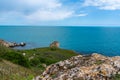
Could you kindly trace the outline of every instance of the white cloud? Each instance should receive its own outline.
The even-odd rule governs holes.
[[[89,14],[83,13],[79,14],[75,16],[83,17],[81,16],[87,16]]]
[[[58,0],[3,0],[5,1],[0,1],[0,8],[1,6],[0,13],[0,18],[5,18],[7,21],[7,17],[8,19],[9,17],[15,20],[18,20],[19,18],[25,20],[30,21],[28,20],[41,21],[56,20],[60,20],[71,17],[74,12],[75,11],[70,10],[72,9],[67,8]],[[2,4],[6,4],[7,5],[2,5]],[[10,17],[11,16],[13,17]]]
[[[19,0],[20,7],[22,3],[22,8],[26,8],[25,7],[28,9],[30,8],[33,9],[54,9],[62,7],[62,3],[58,0]]]
[[[120,9],[120,0],[85,0],[84,6],[95,6],[100,8],[98,9],[109,10],[116,10]]]
[[[42,11],[40,10],[36,12],[34,12],[34,13],[27,16],[25,17],[29,20],[35,20],[39,21],[40,20],[44,21],[53,20],[61,20],[66,18],[70,18],[68,17],[72,16],[73,12],[71,11],[72,12],[67,11],[69,12],[62,10],[53,11],[49,10],[51,11],[47,10],[49,11],[43,10]]]

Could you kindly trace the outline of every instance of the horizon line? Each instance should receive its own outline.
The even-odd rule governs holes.
[[[120,27],[120,24],[119,26],[117,25],[0,25],[0,27],[12,27],[10,26],[16,27],[14,26],[19,27],[23,27],[21,26],[30,27],[34,27],[32,26],[37,27]]]

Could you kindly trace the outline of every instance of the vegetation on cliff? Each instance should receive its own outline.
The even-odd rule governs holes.
[[[75,79],[79,78],[74,76],[76,74],[77,77],[78,72],[79,73],[83,76],[86,75],[85,77],[80,77],[81,80],[82,79],[86,77],[86,78],[90,76],[95,79],[94,72],[96,76],[97,75],[97,78],[101,78],[98,74],[102,74],[103,78],[105,77],[103,76],[107,76],[107,80],[108,79],[110,75],[111,80],[120,80],[120,78],[119,69],[118,71],[120,64],[119,59],[120,57],[111,57],[113,58],[103,56],[98,54],[93,54],[88,56],[84,56],[76,54],[74,51],[70,50],[61,49],[57,47],[49,47],[39,48],[27,50],[19,50],[8,48],[2,45],[0,45],[0,76],[1,80],[32,80],[34,77],[39,75],[42,74],[42,75],[42,77],[47,78],[47,75],[49,75],[48,79],[49,80],[49,78],[58,79],[62,76],[62,77],[64,76],[69,78],[70,73],[73,74],[73,77],[71,77],[70,78],[75,78]],[[84,74],[78,71],[82,71],[83,68],[83,72],[86,71]],[[61,72],[66,75],[60,75],[61,73]],[[77,69],[77,74],[72,71],[74,71],[76,72]],[[87,76],[88,73],[92,75]],[[114,72],[116,72],[115,74],[114,76]],[[44,71],[43,75],[42,73]],[[98,72],[100,71],[101,73]],[[65,70],[65,74],[64,72]],[[48,72],[50,73],[47,73]]]
[[[19,52],[10,48],[8,48],[2,45],[0,45],[0,58],[3,59],[8,60],[16,64],[18,64],[22,66],[27,67],[27,68],[30,67],[30,63],[28,59],[25,57]]]
[[[0,45],[0,60],[3,61],[5,60],[5,61],[7,60],[15,64],[21,65],[19,67],[22,66],[30,70],[33,74],[32,74],[33,76],[38,75],[45,70],[46,67],[51,64],[67,59],[73,56],[77,55],[74,51],[70,50],[68,50],[52,47],[53,48],[47,47],[43,48],[39,48],[27,50],[17,50],[5,47],[6,46]],[[22,77],[19,75],[15,75],[13,76]],[[18,67],[18,70],[20,73],[21,71],[21,69],[20,71]],[[4,62],[0,62],[2,63]],[[7,66],[6,64],[5,66]],[[4,78],[3,80],[5,80]],[[18,78],[17,80],[19,80]]]
[[[34,77],[35,73],[30,69],[23,67],[19,65],[17,65],[9,61],[5,60],[0,60],[0,80],[32,80]]]

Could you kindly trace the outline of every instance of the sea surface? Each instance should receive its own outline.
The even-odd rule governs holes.
[[[59,41],[60,45],[60,47],[66,49],[70,49],[82,54],[100,53],[101,54],[109,56],[113,56],[118,55],[120,56],[120,27],[107,27],[109,26],[104,27],[100,27],[94,26],[95,27],[89,26],[85,27],[85,26],[65,26],[48,27],[36,26],[0,26],[0,39],[3,39],[7,41],[14,42],[25,42],[28,44],[24,47],[20,47],[17,49],[30,49],[34,48],[45,47],[49,46],[50,43],[54,41]]]

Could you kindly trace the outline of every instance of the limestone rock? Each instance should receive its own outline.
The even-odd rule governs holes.
[[[89,56],[83,56],[81,55],[75,56],[69,59],[62,61],[59,62],[51,65],[46,68],[46,69],[40,77],[40,80],[110,80],[110,78],[114,75],[118,73],[120,73],[120,58],[119,56],[113,57],[106,57],[102,55],[95,53]],[[98,64],[96,64],[97,60],[99,63],[99,61],[103,61],[102,63]]]
[[[58,41],[55,41],[51,43],[50,46],[50,47],[54,47],[59,48],[60,44]]]

